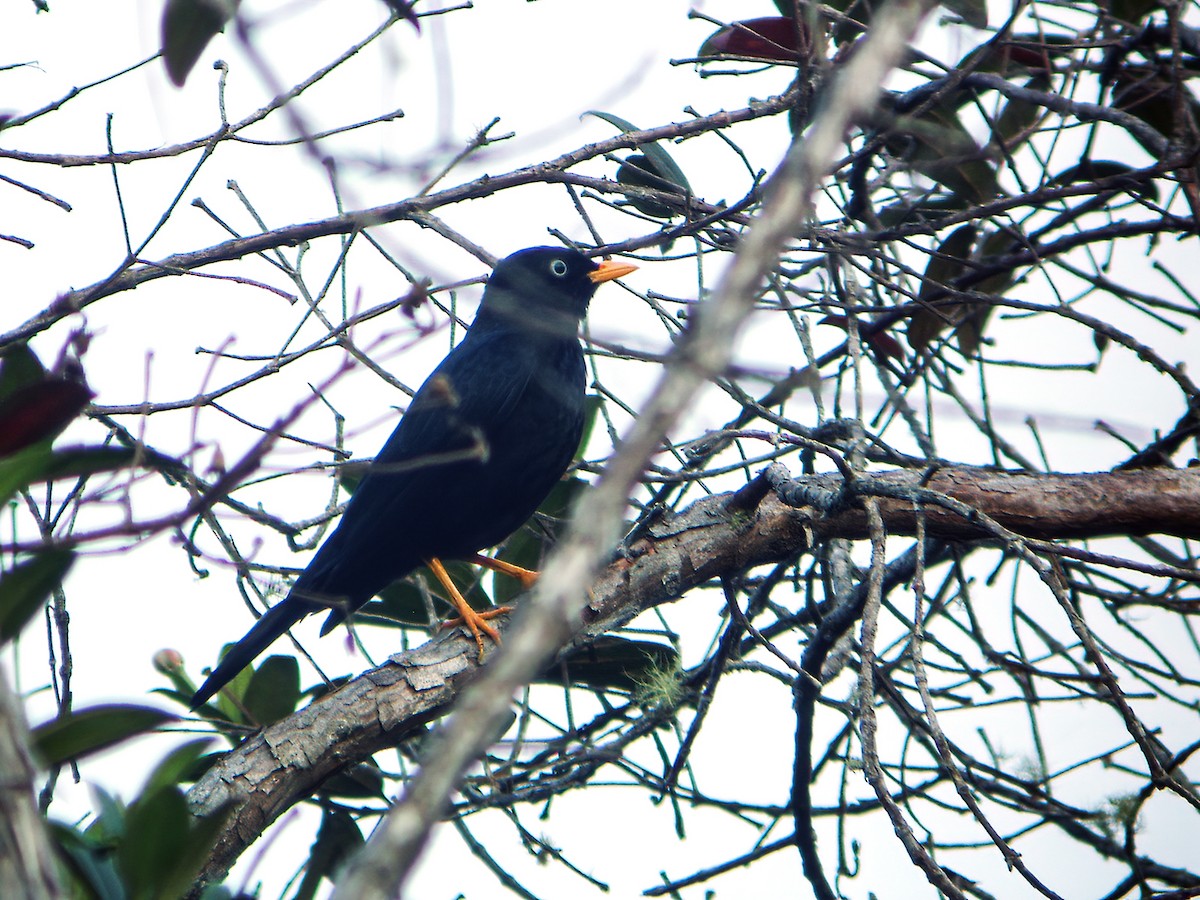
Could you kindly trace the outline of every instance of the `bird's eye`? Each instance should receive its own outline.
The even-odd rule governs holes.
[[[555,259],[550,265],[550,270],[555,276],[562,277],[566,275],[568,270],[567,264],[562,259]]]

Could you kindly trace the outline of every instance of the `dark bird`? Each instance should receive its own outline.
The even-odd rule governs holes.
[[[498,262],[487,284],[476,317],[461,341],[424,382],[352,496],[336,529],[328,536],[284,600],[272,607],[223,658],[191,700],[193,709],[204,703],[295,623],[312,612],[330,611],[321,634],[328,632],[388,585],[426,563],[443,585],[483,653],[482,633],[497,641],[500,635],[485,621],[502,610],[475,613],[450,581],[440,559],[467,559],[521,578],[528,587],[537,574],[477,554],[503,541],[530,517],[568,467],[581,439],[584,416],[585,367],[577,329],[599,284],[632,272],[637,267],[608,261],[598,264],[572,249],[540,247],[519,251]]]

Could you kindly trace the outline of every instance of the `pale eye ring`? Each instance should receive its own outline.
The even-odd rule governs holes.
[[[554,259],[550,265],[550,269],[553,274],[558,277],[562,277],[566,275],[568,270],[567,264],[562,259]]]

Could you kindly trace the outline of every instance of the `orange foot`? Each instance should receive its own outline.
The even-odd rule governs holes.
[[[540,572],[526,569],[498,559],[480,554],[476,554],[469,561],[481,566],[516,579],[520,582],[525,590],[531,589],[539,578]]]
[[[487,634],[498,646],[501,642],[500,632],[488,624],[488,620],[512,611],[515,607],[509,606],[498,607],[480,612],[471,607],[454,584],[444,566],[438,558],[431,558],[427,563],[430,569],[445,589],[451,601],[459,612],[459,616],[442,624],[441,629],[464,625],[472,632],[478,648],[478,661],[482,664],[484,656],[483,634]]]

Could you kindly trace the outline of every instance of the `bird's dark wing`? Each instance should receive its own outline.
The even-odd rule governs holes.
[[[499,339],[484,334],[480,340],[469,335],[434,371],[414,397],[404,417],[369,467],[368,474],[359,484],[338,525],[293,588],[293,594],[344,601],[346,612],[358,607],[385,586],[409,572],[431,556],[456,556],[452,534],[461,534],[471,543],[472,520],[468,497],[497,472],[491,458],[493,434],[517,409],[536,363]]]
[[[527,341],[513,340],[507,331],[493,330],[481,333],[471,332],[439,365],[416,393],[404,417],[376,457],[377,466],[393,462],[422,460],[429,471],[435,471],[444,460],[439,461],[438,456],[472,448],[483,433],[510,418],[525,392],[539,364],[537,353]]]
[[[336,529],[328,536],[284,600],[272,607],[234,647],[227,653],[193,698],[193,709],[203,703],[293,625],[312,612],[331,610],[321,632],[329,631],[386,586],[407,574],[431,556],[453,554],[444,535],[455,534],[473,542],[471,508],[463,501],[487,475],[487,435],[512,415],[538,362],[534,356],[506,343],[503,333],[486,332],[477,336],[469,333],[418,390],[403,417],[359,483]]]

